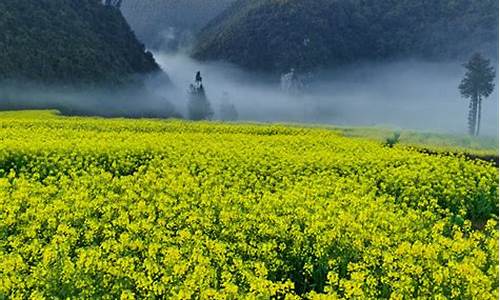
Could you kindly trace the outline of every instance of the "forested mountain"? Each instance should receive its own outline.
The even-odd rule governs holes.
[[[461,59],[476,51],[480,51],[490,56],[496,56],[498,52],[498,0],[314,0],[238,0],[203,29],[199,35],[198,42],[193,52],[194,57],[203,60],[226,60],[250,69],[269,71],[286,71],[293,67],[302,70],[309,70],[321,67],[330,67],[365,60],[371,61],[404,58],[419,58],[431,60],[444,60]]]
[[[144,47],[137,39],[120,12],[116,7],[103,5],[102,0],[0,0],[0,80],[23,80],[62,85],[79,85],[92,84],[119,85],[130,82],[139,74],[146,74],[161,71],[151,54],[145,51]]]
[[[138,36],[149,48],[158,49],[174,49],[184,42],[186,42],[199,30],[236,0],[124,0],[121,6],[122,12]]]

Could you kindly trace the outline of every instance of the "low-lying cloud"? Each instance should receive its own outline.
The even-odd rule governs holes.
[[[185,112],[188,85],[193,82],[196,71],[201,71],[207,94],[217,115],[221,101],[227,96],[236,107],[241,120],[248,121],[275,122],[296,122],[319,123],[354,126],[384,126],[409,129],[455,133],[467,133],[467,123],[468,99],[462,99],[457,88],[465,70],[460,63],[432,63],[409,60],[390,63],[366,63],[315,74],[306,87],[301,95],[291,95],[280,91],[279,76],[260,75],[247,73],[232,65],[224,63],[201,63],[193,60],[182,54],[169,54],[157,53],[156,57],[161,66],[167,71],[176,89],[169,93],[169,98],[184,116]],[[496,87],[494,94],[484,100],[481,130],[483,135],[497,136],[498,130],[498,91]]]
[[[205,89],[216,118],[220,118],[221,104],[228,101],[235,106],[241,121],[308,123],[354,126],[384,126],[396,128],[455,133],[467,133],[468,100],[461,98],[457,87],[465,71],[460,63],[429,63],[409,60],[390,63],[366,63],[322,72],[312,76],[300,94],[292,94],[281,91],[279,76],[248,73],[233,65],[219,62],[200,63],[183,54],[156,53],[156,59],[169,76],[170,84],[162,78],[147,78],[144,88],[100,89],[95,88],[76,89],[45,87],[24,83],[0,83],[0,109],[25,108],[53,108],[61,110],[64,114],[133,117],[187,117],[188,86],[194,81],[195,72],[201,71]],[[498,86],[492,96],[483,101],[483,111],[481,127],[481,135],[498,136]]]

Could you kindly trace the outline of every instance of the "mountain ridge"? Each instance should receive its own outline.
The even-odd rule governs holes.
[[[448,60],[463,59],[472,52],[480,50],[495,56],[498,51],[498,2],[491,0],[480,1],[462,0],[417,1],[403,0],[318,0],[313,2],[306,0],[238,0],[201,30],[197,43],[192,52],[193,57],[200,60],[225,60],[249,69],[260,71],[275,71],[282,72],[294,68],[304,71],[353,63],[365,60],[374,61],[409,57],[430,60]]]
[[[104,5],[98,0],[41,0],[37,1],[21,0],[5,0],[0,3],[0,45],[0,62],[0,80],[15,80],[41,82],[47,84],[70,85],[121,85],[136,81],[138,77],[154,73],[160,73],[161,69],[152,56],[137,39],[118,9],[114,7]]]

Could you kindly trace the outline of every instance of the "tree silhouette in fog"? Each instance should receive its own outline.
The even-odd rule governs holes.
[[[188,111],[188,116],[190,120],[210,120],[213,116],[213,112],[205,91],[202,81],[201,73],[198,71],[196,75],[194,84],[190,84],[189,88]]]
[[[475,53],[465,65],[466,71],[465,76],[459,85],[459,89],[462,96],[470,100],[468,120],[469,134],[475,136],[479,136],[481,118],[482,100],[490,96],[494,89],[495,72],[488,59],[484,58],[478,53]]]

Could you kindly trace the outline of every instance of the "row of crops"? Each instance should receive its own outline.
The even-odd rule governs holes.
[[[56,117],[41,113],[0,115],[0,299],[87,298],[115,299],[154,298],[189,299],[296,299],[377,298],[498,299],[498,170],[486,163],[455,157],[422,154],[400,146],[388,148],[376,142],[344,137],[330,130],[271,125],[192,123],[180,121],[124,120]]]

